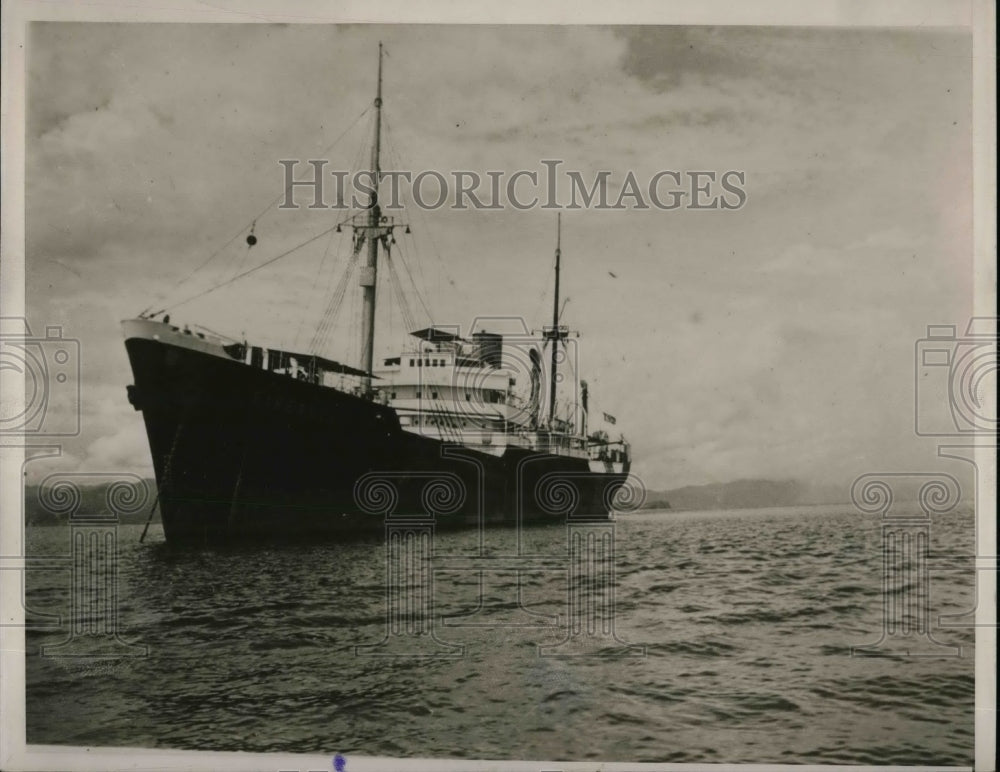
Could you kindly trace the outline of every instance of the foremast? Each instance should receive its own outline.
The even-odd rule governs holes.
[[[360,283],[363,289],[363,309],[361,333],[361,369],[368,374],[364,378],[364,389],[366,394],[371,392],[371,375],[373,367],[377,272],[378,264],[378,244],[381,239],[377,237],[375,231],[380,225],[381,214],[378,198],[378,185],[380,176],[381,124],[382,98],[382,66],[383,46],[379,41],[378,52],[378,71],[376,96],[374,101],[375,113],[375,129],[371,160],[371,168],[372,178],[367,221],[367,254],[365,264],[361,272]]]
[[[371,382],[374,360],[375,324],[379,247],[380,243],[388,259],[391,245],[394,241],[393,232],[398,225],[391,217],[384,216],[379,204],[378,189],[381,176],[380,154],[381,150],[382,101],[382,73],[383,47],[380,41],[378,48],[378,71],[376,96],[373,104],[375,108],[374,135],[371,158],[371,184],[367,213],[357,215],[351,225],[354,231],[354,254],[358,254],[363,247],[367,247],[365,261],[361,269],[359,282],[363,292],[363,302],[361,326],[361,355],[360,368],[366,374],[362,377],[364,394],[370,398],[373,394]]]

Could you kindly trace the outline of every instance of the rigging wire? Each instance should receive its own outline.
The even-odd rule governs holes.
[[[399,248],[397,251],[398,256],[398,260],[402,265],[413,288],[413,292],[432,327],[434,323],[433,316],[425,301],[425,298],[418,288],[405,257],[405,250]]]
[[[162,294],[161,298],[168,297],[170,293],[177,289],[205,267],[246,231],[248,226],[244,225],[204,261],[170,287]],[[369,104],[351,123],[347,128],[328,145],[320,151],[320,155],[329,153],[354,127],[363,117],[371,111],[373,105]],[[294,184],[293,179],[277,197],[276,197],[250,221],[254,223],[270,211],[279,200],[287,197]],[[165,304],[163,310],[155,312],[158,314],[179,304]],[[145,314],[154,306],[150,305],[141,314]]]
[[[348,262],[338,283],[331,295],[313,335],[309,348],[310,352],[319,354],[328,344],[334,324],[341,310],[349,281],[358,263],[359,245],[354,241]],[[352,168],[357,171],[361,169],[366,148],[364,143],[360,143],[353,159]],[[374,113],[369,119],[365,134],[372,133],[374,129]],[[356,216],[351,214],[337,226],[344,224]],[[343,238],[338,245],[338,259],[340,254]]]
[[[342,233],[339,240],[336,238],[337,230],[330,234],[330,238],[327,243],[314,280],[314,286],[319,287],[323,286],[322,278],[334,241],[338,242],[334,264],[336,263],[340,253],[340,248],[342,244]],[[300,315],[299,324],[295,335],[293,348],[298,348],[298,344],[305,324],[306,314]],[[321,296],[318,292],[310,301],[310,310],[314,306]],[[331,269],[331,280],[333,272]]]
[[[403,321],[409,331],[416,330],[417,328],[399,276],[395,266],[395,261],[387,258],[386,263],[388,268],[387,272],[389,276],[389,283],[397,300]]]
[[[383,115],[383,119],[385,127],[386,142],[385,143],[390,163],[395,165],[396,169],[403,169],[402,159],[396,149],[394,131],[387,116]],[[427,282],[423,272],[423,262],[420,258],[418,244],[415,242],[416,259],[418,272],[420,277],[424,295],[429,295],[428,291]],[[414,204],[413,209],[418,208]]]
[[[542,314],[550,293],[555,290],[550,287],[548,281],[540,281],[541,290],[536,307],[531,318],[534,319],[543,319]],[[554,269],[554,258],[547,269],[547,272]]]
[[[432,254],[437,262],[439,274],[452,287],[456,289],[457,285],[449,273],[441,256],[440,251],[434,239],[432,230],[429,228],[428,221],[421,207],[415,204],[411,209],[416,210],[420,222],[420,226],[430,242]],[[420,257],[420,252],[419,245],[415,245],[416,256],[418,263],[418,269],[422,272],[422,268],[424,261]],[[387,131],[387,136],[394,136],[394,133],[390,127]],[[393,143],[393,149],[391,152],[396,153],[395,148],[395,143]],[[385,114],[383,114],[383,122],[385,122]]]
[[[363,141],[359,143],[353,160],[351,168],[357,173],[363,170],[368,170],[369,164],[364,161],[365,157],[371,150],[371,145]],[[375,130],[375,115],[371,114],[368,120],[363,133],[365,137],[374,136]],[[351,204],[355,203],[352,196]],[[360,208],[366,208],[363,204]]]
[[[252,247],[249,244],[244,250],[235,249],[226,257],[222,258],[218,267],[216,283],[232,277],[245,267],[247,261],[250,255],[250,251]]]
[[[303,247],[319,239],[344,224],[347,220],[343,220],[283,252],[255,266],[240,273],[225,281],[178,302],[171,304],[169,308],[174,309],[207,295],[255,272],[297,251]]]
[[[360,328],[360,319],[361,317],[359,305],[362,293],[354,292],[348,294],[348,327],[347,331],[348,337],[348,361],[358,363],[361,359],[360,337],[361,333]]]
[[[433,326],[433,317],[425,300],[427,293],[426,283],[422,271],[422,262],[419,258],[419,249],[417,243],[414,239],[414,251],[418,252],[416,260],[423,287],[423,291],[418,287],[407,264],[404,247],[400,241],[397,251],[398,257],[410,278],[410,283],[413,288],[413,292],[424,311],[431,326]],[[385,131],[385,149],[390,165],[399,171],[402,167],[402,162],[396,150],[391,127],[385,115],[383,115],[383,123]]]
[[[394,305],[389,302],[387,312],[387,327],[390,339],[396,339],[398,332],[396,326],[396,317]],[[385,282],[382,276],[378,276],[384,285]]]
[[[358,251],[353,251],[337,285],[328,302],[327,307],[321,320],[315,331],[309,346],[309,352],[319,354],[326,345],[328,341],[330,331],[342,305],[343,300],[346,294],[349,281],[358,263]]]
[[[343,273],[328,301],[314,330],[309,346],[310,352],[318,354],[327,345],[332,327],[338,315],[347,289],[347,285],[357,263],[358,254],[355,243],[352,243],[352,249]],[[353,159],[351,169],[360,170],[365,151],[365,143],[361,142],[358,146]],[[372,113],[365,128],[365,135],[374,131],[374,115]],[[337,257],[339,260],[344,241],[343,236],[338,243]],[[346,220],[353,219],[354,215],[350,214]],[[321,291],[318,298],[321,299],[324,293]],[[336,272],[331,272],[331,281]]]
[[[401,333],[415,329],[412,325],[412,320],[406,298],[399,283],[399,277],[394,265],[391,252],[387,251],[385,263],[385,270],[380,273],[379,277],[386,290],[391,290],[396,302],[387,304],[388,308],[388,324],[390,331],[390,335],[395,331],[396,317],[395,313],[398,309],[399,324],[402,328]]]

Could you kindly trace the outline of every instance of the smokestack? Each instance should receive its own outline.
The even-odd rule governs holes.
[[[473,334],[472,338],[474,345],[474,356],[484,364],[497,369],[502,368],[502,335],[482,331]]]

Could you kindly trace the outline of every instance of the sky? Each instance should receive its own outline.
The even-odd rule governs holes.
[[[344,215],[336,211],[267,209],[283,189],[282,159],[328,159],[332,168],[361,169],[367,156],[378,40],[384,42],[384,168],[423,170],[542,170],[542,159],[557,159],[586,177],[606,168],[619,185],[629,170],[641,181],[662,170],[743,171],[746,202],[739,210],[571,210],[562,216],[564,322],[581,334],[574,344],[597,411],[611,413],[633,446],[634,470],[652,489],[752,478],[789,479],[846,492],[860,473],[936,469],[935,444],[914,434],[914,347],[930,323],[964,325],[972,312],[972,181],[971,38],[966,30],[736,27],[543,27],[103,24],[35,23],[29,36],[26,151],[27,305],[33,332],[55,324],[80,342],[81,434],[67,441],[58,469],[152,472],[142,423],[125,398],[131,376],[118,322],[198,293],[327,229]],[[414,234],[397,248],[435,323],[468,326],[475,317],[521,316],[534,328],[550,322],[555,219],[553,210],[416,211],[404,215]],[[324,238],[253,274],[171,310],[172,319],[279,346],[302,346],[318,323],[347,255],[346,235]],[[327,355],[355,362],[359,289],[350,285]],[[389,303],[379,318],[377,352],[388,355],[403,342],[407,319]],[[54,393],[52,415],[75,407]],[[421,304],[411,297],[413,319],[426,324]],[[243,239],[252,224],[259,242],[250,250]]]

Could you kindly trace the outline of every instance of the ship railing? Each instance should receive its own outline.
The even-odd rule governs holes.
[[[435,412],[436,422],[441,431],[442,436],[453,442],[461,443],[463,441],[462,436],[463,432],[458,417],[454,414],[447,412]]]
[[[571,433],[539,431],[522,431],[518,435],[523,438],[529,438],[531,448],[537,451],[554,455],[580,457],[587,457],[586,438]]]
[[[199,324],[193,323],[188,326],[197,334],[202,333],[204,334],[198,336],[200,337],[211,336],[221,343],[237,343],[241,341],[228,335],[216,331]]]
[[[469,414],[436,407],[432,400],[430,407],[420,408],[401,406],[393,406],[405,424],[421,434],[440,437],[444,441],[454,442],[465,445],[508,445],[553,455],[610,460],[610,452],[600,456],[598,450],[590,447],[586,437],[568,432],[552,432],[520,427],[504,421],[502,426],[486,426],[475,423],[464,427],[461,422],[470,418]],[[623,445],[621,441],[608,445]]]
[[[442,440],[468,445],[491,445],[495,435],[505,436],[506,432],[501,428],[494,428],[475,424],[463,426],[461,422],[475,417],[465,413],[438,407],[434,401],[429,401],[432,406],[424,408],[416,408],[400,406],[393,406],[400,418],[418,419],[417,423],[410,424],[422,434],[439,436]],[[447,404],[442,399],[436,403]]]
[[[627,460],[629,456],[629,444],[624,440],[616,441],[604,441],[596,443],[590,443],[587,448],[588,456],[591,460],[610,462],[621,462]]]

